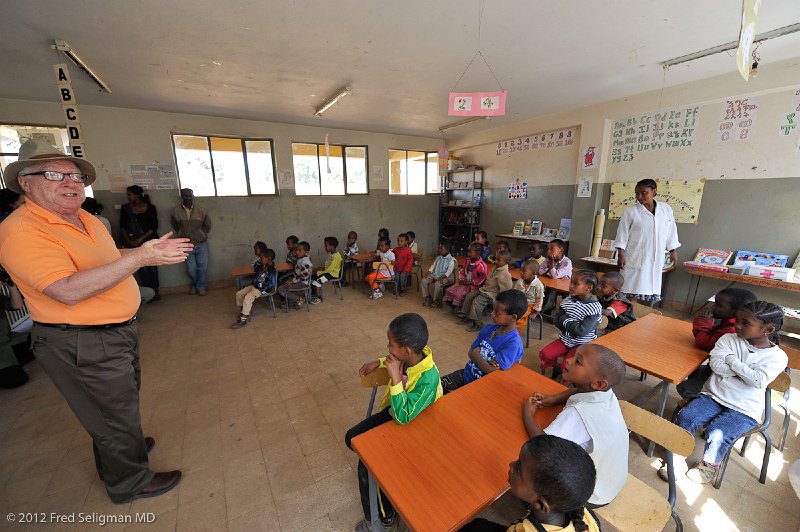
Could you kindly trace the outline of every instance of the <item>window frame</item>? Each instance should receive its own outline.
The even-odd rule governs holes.
[[[296,197],[328,197],[365,196],[370,194],[369,149],[368,144],[329,144],[329,146],[336,146],[342,148],[342,155],[344,190],[344,195],[322,193],[322,185],[321,148],[325,148],[325,143],[311,142],[291,140],[292,164],[292,171],[294,176],[294,144],[316,145],[317,149],[317,162],[320,194],[297,194],[296,181],[295,182],[295,193]],[[366,192],[348,192],[347,166],[347,157],[346,152],[347,148],[363,148],[365,151],[365,164]]]
[[[184,136],[201,137],[205,138],[207,142],[212,175],[212,181],[214,189],[214,196],[203,196],[206,197],[223,198],[230,197],[271,197],[280,195],[280,189],[278,185],[277,166],[275,154],[275,144],[274,139],[266,137],[241,137],[233,135],[222,135],[174,132],[170,132],[170,137],[173,149],[173,155],[178,182],[179,190],[184,188],[181,182],[180,171],[178,164],[175,142],[175,136]],[[247,191],[247,195],[219,195],[214,167],[214,158],[211,138],[218,138],[239,140],[241,144],[242,150],[243,161],[245,172],[245,180]],[[247,150],[246,143],[252,141],[265,142],[269,142],[273,171],[274,193],[253,193],[250,182],[249,166],[247,158]]]
[[[19,123],[6,122],[4,123],[0,123],[0,125],[10,127],[26,127],[52,129],[56,129],[63,130],[66,136],[67,130],[67,125],[41,124]],[[5,177],[4,169],[0,168],[0,189],[4,189],[7,188]],[[85,187],[87,197],[94,197],[94,192],[91,184]],[[66,147],[59,144],[55,148],[65,150],[67,156],[71,156],[71,146],[67,152]],[[14,156],[18,157],[20,153],[4,152],[0,152],[0,156]]]
[[[442,191],[441,177],[439,176],[438,172],[433,176],[438,182],[439,191],[435,192],[428,192],[428,186],[430,178],[428,175],[429,158],[432,153],[438,158],[438,150],[403,148],[391,148],[390,146],[389,151],[401,151],[406,153],[405,160],[408,166],[408,152],[420,152],[425,154],[425,160],[424,164],[425,168],[425,179],[424,188],[425,192],[422,194],[396,193],[391,193],[391,159],[389,159],[389,174],[388,179],[389,183],[388,190],[390,196],[427,196],[440,195]],[[406,182],[406,190],[408,190],[408,185]]]

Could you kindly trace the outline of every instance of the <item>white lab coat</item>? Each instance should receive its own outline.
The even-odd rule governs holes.
[[[643,205],[638,202],[623,212],[615,239],[615,247],[625,250],[625,267],[621,272],[625,279],[622,291],[629,294],[650,295],[660,295],[665,252],[676,249],[681,245],[678,240],[677,227],[672,208],[665,202],[655,202],[655,215],[651,214]]]

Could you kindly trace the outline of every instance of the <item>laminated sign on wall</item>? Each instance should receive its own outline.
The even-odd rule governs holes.
[[[787,113],[782,117],[779,129],[779,136],[788,136],[797,133],[797,122],[800,117],[800,88],[795,90],[794,91],[790,106]]]
[[[540,150],[561,148],[570,146],[574,144],[577,133],[576,128],[569,128],[558,130],[501,141],[497,142],[496,149],[496,155],[503,155],[518,152]]]
[[[697,224],[699,220],[699,214],[704,188],[705,178],[697,180],[670,180],[656,179],[657,187],[656,201],[662,201],[667,203],[672,207],[677,223],[690,223]],[[609,204],[609,219],[620,219],[625,209],[636,203],[635,194],[636,182],[622,182],[620,183],[612,183]]]

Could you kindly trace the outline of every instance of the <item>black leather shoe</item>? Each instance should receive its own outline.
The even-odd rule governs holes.
[[[182,475],[180,470],[155,473],[153,479],[137,493],[130,498],[121,502],[130,502],[137,499],[149,498],[158,496],[166,493],[178,485]]]

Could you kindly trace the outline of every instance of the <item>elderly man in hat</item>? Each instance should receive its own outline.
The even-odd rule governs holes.
[[[141,267],[174,264],[184,261],[192,246],[187,239],[170,239],[171,232],[136,249],[118,250],[111,236],[94,216],[81,209],[85,196],[84,187],[95,182],[95,168],[85,159],[67,156],[45,142],[30,139],[21,147],[18,161],[7,166],[4,177],[8,188],[26,194],[27,202],[0,224],[0,260],[24,296],[35,324],[31,332],[36,357],[92,439],[97,470],[112,501],[122,503],[163,494],[179,483],[181,471],[155,473],[149,469],[147,453],[155,441],[142,435],[139,403],[140,371],[136,314],[140,301],[139,291],[132,274]]]

